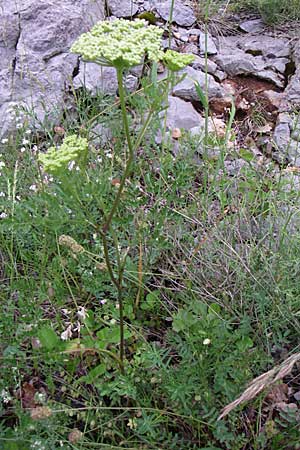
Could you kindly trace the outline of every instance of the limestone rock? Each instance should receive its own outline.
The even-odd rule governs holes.
[[[210,59],[207,59],[207,72],[212,75],[220,81],[222,81],[226,78],[226,74],[222,71],[218,70],[218,68],[217,64]],[[199,69],[204,72],[205,72],[206,68],[206,62],[204,57],[201,57],[195,54],[194,59],[194,60],[191,65],[194,69],[199,70]]]
[[[104,145],[112,139],[112,132],[110,128],[105,124],[100,123],[91,129],[90,137],[91,141],[92,142],[97,145]]]
[[[214,55],[218,53],[218,51],[215,43],[212,37],[208,34],[207,37],[207,49],[205,48],[206,46],[205,44],[206,40],[205,33],[201,32],[200,31],[199,38],[199,42],[200,54],[204,55],[206,50],[208,55]]]
[[[70,46],[81,33],[88,30],[93,24],[104,18],[104,0],[42,0],[23,0],[19,2],[8,0],[2,0],[2,13],[0,17],[0,95],[1,115],[7,108],[7,104],[14,102],[20,102],[29,108],[33,108],[41,121],[52,110],[61,111],[63,107],[65,90],[72,81],[73,74],[77,69],[79,56],[69,53]],[[3,128],[7,128],[9,119],[3,124]]]
[[[286,162],[298,167],[300,166],[300,139],[294,139],[298,130],[298,118],[295,123],[292,116],[286,113],[284,114],[279,114],[278,121],[273,134],[273,139],[275,146],[275,151],[273,155],[274,159],[281,163]]]
[[[186,74],[185,78],[173,88],[173,94],[176,96],[189,101],[199,101],[199,97],[196,90],[195,85],[195,81],[198,82],[203,91],[205,88],[205,73],[201,71],[193,69],[192,67],[187,67],[187,68],[179,72],[179,74]],[[208,74],[208,94],[209,98],[221,97],[224,93],[221,85],[216,82],[212,76]]]
[[[293,139],[298,142],[300,142],[300,114],[296,114],[292,123],[290,123],[291,137]]]
[[[252,20],[248,20],[243,22],[239,24],[239,28],[243,31],[249,33],[260,33],[265,29],[265,25],[263,21],[260,19],[256,19]]]
[[[284,97],[286,102],[289,104],[291,109],[297,108],[296,109],[300,108],[300,64],[296,72],[292,77],[284,93]]]
[[[138,5],[136,4],[131,0],[107,0],[107,4],[110,11],[113,16],[120,18],[128,18],[134,16],[138,11]]]
[[[273,37],[266,35],[262,35],[258,36],[246,36],[241,39],[238,39],[238,47],[243,50],[247,53],[255,55],[261,55],[267,58],[278,58],[289,57],[291,53],[291,49],[290,47],[289,40],[287,39],[277,37]]]
[[[95,95],[101,91],[102,92],[111,95],[116,95],[118,87],[116,72],[115,68],[111,67],[102,67],[97,64],[93,63],[86,63],[81,60],[79,67],[79,71],[78,75],[74,78],[73,83],[74,88],[77,89],[85,86],[88,91],[93,95]],[[128,74],[125,78],[125,84],[128,90],[132,91],[135,90],[137,86],[138,78],[132,74]]]
[[[180,0],[176,0],[174,5],[173,14],[173,22],[174,22],[181,26],[192,26],[196,22],[196,18],[193,11],[190,7],[186,5]],[[153,6],[152,7],[156,9],[161,18],[162,18],[166,21],[170,20],[169,19],[170,12],[171,6],[171,0],[153,0],[149,3]]]
[[[283,88],[285,84],[285,80],[284,76],[286,65],[289,61],[288,57],[290,56],[291,50],[288,39],[279,38],[273,38],[269,36],[229,36],[219,40],[219,53],[214,57],[214,61],[230,76],[243,75],[249,75],[258,77],[272,82],[278,87]]]
[[[176,128],[182,128],[188,130],[199,125],[204,124],[204,120],[202,116],[197,112],[191,104],[179,98],[178,98],[169,95],[168,99],[167,122],[167,126],[169,130]]]
[[[295,73],[291,77],[288,83],[288,85],[284,93],[286,102],[288,103],[291,109],[300,109],[300,38],[294,44],[292,52],[292,58],[295,65]]]

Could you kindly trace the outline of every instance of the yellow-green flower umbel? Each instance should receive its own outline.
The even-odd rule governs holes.
[[[146,21],[141,19],[137,19],[130,21],[123,19],[116,19],[112,21],[103,21],[98,23],[88,32],[81,35],[75,42],[71,48],[71,52],[81,54],[84,60],[94,62],[104,66],[112,66],[118,69],[126,69],[141,64],[144,56],[147,55],[148,59],[152,61],[158,61],[164,56],[161,47],[161,40],[163,29],[153,25],[147,25]]]
[[[62,144],[59,148],[53,147],[49,148],[48,152],[39,154],[39,161],[43,164],[45,172],[56,174],[62,170],[67,169],[69,163],[73,161],[78,161],[82,157],[86,156],[88,149],[88,143],[87,139],[74,135],[70,135],[64,139]]]
[[[188,65],[194,60],[194,56],[191,54],[182,54],[172,50],[167,50],[163,55],[162,59],[167,68],[172,71],[177,71],[181,70]]]

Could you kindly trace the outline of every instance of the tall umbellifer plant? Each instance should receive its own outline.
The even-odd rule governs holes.
[[[142,140],[149,125],[154,111],[150,109],[142,127],[134,141],[133,133],[130,129],[126,108],[125,88],[123,82],[124,72],[133,67],[141,64],[144,59],[149,62],[157,62],[161,60],[172,71],[181,70],[193,60],[193,55],[182,55],[171,50],[163,51],[161,45],[161,40],[163,29],[153,25],[147,25],[146,21],[139,19],[132,21],[121,19],[116,20],[99,22],[88,32],[81,35],[71,48],[71,52],[81,54],[83,61],[96,63],[101,66],[112,67],[116,69],[119,96],[122,115],[122,121],[128,149],[126,153],[127,157],[123,174],[116,195],[109,213],[102,224],[100,231],[103,242],[104,255],[108,272],[112,282],[117,289],[119,309],[120,343],[120,368],[124,371],[125,348],[124,337],[124,314],[122,290],[125,261],[117,257],[117,270],[114,270],[109,253],[108,237],[114,217],[117,211],[126,181],[130,174],[135,153]],[[40,156],[40,160],[48,171],[52,169],[57,170],[63,165],[85,154],[87,143],[85,139],[73,137],[66,138],[60,149],[50,149],[48,153]]]

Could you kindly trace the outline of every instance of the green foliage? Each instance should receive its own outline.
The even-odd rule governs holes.
[[[10,139],[2,158],[0,185],[2,215],[0,221],[0,308],[1,364],[0,375],[0,444],[5,449],[53,449],[126,448],[203,450],[288,448],[299,441],[298,416],[292,411],[267,411],[272,417],[265,422],[263,398],[252,401],[251,409],[233,411],[227,419],[217,421],[220,411],[243,391],[247,383],[277,362],[277,355],[292,351],[299,343],[299,194],[297,189],[287,191],[287,180],[276,179],[272,170],[259,167],[249,149],[243,149],[237,154],[226,146],[227,142],[210,133],[202,153],[203,142],[182,131],[174,153],[174,141],[159,147],[155,139],[161,126],[160,114],[166,107],[160,103],[171,80],[157,81],[157,67],[153,65],[139,92],[124,96],[123,115],[113,97],[90,98],[84,90],[76,93],[77,120],[66,115],[64,125],[84,146],[83,162],[78,151],[78,169],[70,167],[51,177],[40,170],[39,161],[45,162],[59,138],[47,129],[34,136],[24,152],[20,147],[25,129]],[[134,153],[105,241],[103,228],[114,204],[128,160],[128,149],[124,152],[127,131],[119,125],[125,113]],[[93,125],[109,123],[112,136],[104,145],[92,140]],[[109,272],[108,261],[115,281],[122,279],[122,317],[124,327],[120,328],[120,297]],[[36,420],[31,410],[48,407],[52,415]],[[243,164],[237,175],[227,172],[226,163],[236,161]],[[83,437],[77,443],[71,442],[70,431],[79,429]],[[204,93],[198,88],[199,100],[208,108]],[[152,122],[145,127],[145,111],[151,113]],[[122,335],[126,350],[121,361],[120,352]],[[83,131],[85,138],[77,138]]]
[[[279,0],[241,0],[232,3],[239,9],[242,8],[249,8],[260,13],[264,21],[268,24],[274,24],[280,22],[285,22],[288,20],[300,20],[300,0],[292,0],[288,2],[283,2]]]

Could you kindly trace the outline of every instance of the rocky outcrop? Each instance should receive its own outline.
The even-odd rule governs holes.
[[[3,0],[0,18],[0,120],[2,117],[2,129],[0,135],[4,133],[9,126],[11,118],[6,111],[19,104],[35,111],[38,120],[43,120],[48,112],[55,116],[55,111],[61,111],[67,84],[71,84],[74,73],[78,70],[78,56],[69,53],[69,48],[78,35],[87,30],[95,23],[104,18],[104,0],[98,0],[35,0]]]
[[[243,37],[235,36],[224,37],[219,39],[219,51],[214,60],[229,76],[246,75],[256,76],[258,78],[270,81],[280,88],[283,88],[285,84],[285,77],[286,65],[289,63],[291,55],[291,48],[288,39],[279,38],[275,38],[268,36],[251,36],[247,35]]]
[[[174,7],[172,17],[172,21],[181,26],[185,26],[187,27],[191,26],[196,22],[196,18],[193,9],[180,0],[174,1]],[[144,2],[144,8],[150,5],[150,10],[156,11],[160,17],[166,21],[168,21],[170,16],[171,5],[172,1],[170,0],[151,0],[148,2]]]
[[[205,73],[200,70],[197,70],[191,67],[187,67],[187,68],[180,72],[179,75],[185,75],[185,78],[173,88],[173,95],[181,98],[185,100],[194,101],[199,101],[199,97],[196,90],[195,82],[199,83],[201,88],[205,93],[206,79]],[[218,97],[222,97],[224,94],[224,92],[221,85],[215,81],[214,77],[208,74],[207,78],[208,84],[208,98]]]
[[[200,113],[202,105],[195,87],[196,81],[203,91],[207,91],[214,120],[225,121],[233,98],[238,114],[242,117],[256,113],[257,109],[263,110],[270,122],[264,127],[257,127],[260,133],[267,133],[266,137],[273,146],[272,158],[281,163],[300,165],[300,130],[295,112],[300,111],[300,39],[293,40],[273,34],[259,18],[239,23],[240,33],[228,36],[206,36],[201,25],[197,23],[196,10],[183,0],[176,0],[171,21],[172,25],[171,48],[181,52],[195,54],[194,62],[178,75],[185,76],[173,89],[169,101],[169,109],[167,117],[167,127],[170,131],[174,128],[196,129],[196,133],[201,134],[204,120]],[[59,121],[62,110],[70,106],[70,88],[79,89],[84,86],[95,96],[99,91],[113,95],[117,94],[117,82],[114,69],[100,67],[92,63],[85,63],[76,55],[70,54],[69,49],[74,39],[106,16],[132,18],[142,13],[151,12],[158,25],[165,27],[170,18],[171,0],[13,0],[2,0],[0,20],[0,140],[14,125],[15,118],[11,108],[18,106],[34,111],[36,126],[47,117],[53,123]],[[143,64],[126,75],[125,81],[128,90],[132,91],[139,87],[139,78],[143,72]],[[169,47],[169,36],[165,32],[162,43],[164,49]]]

